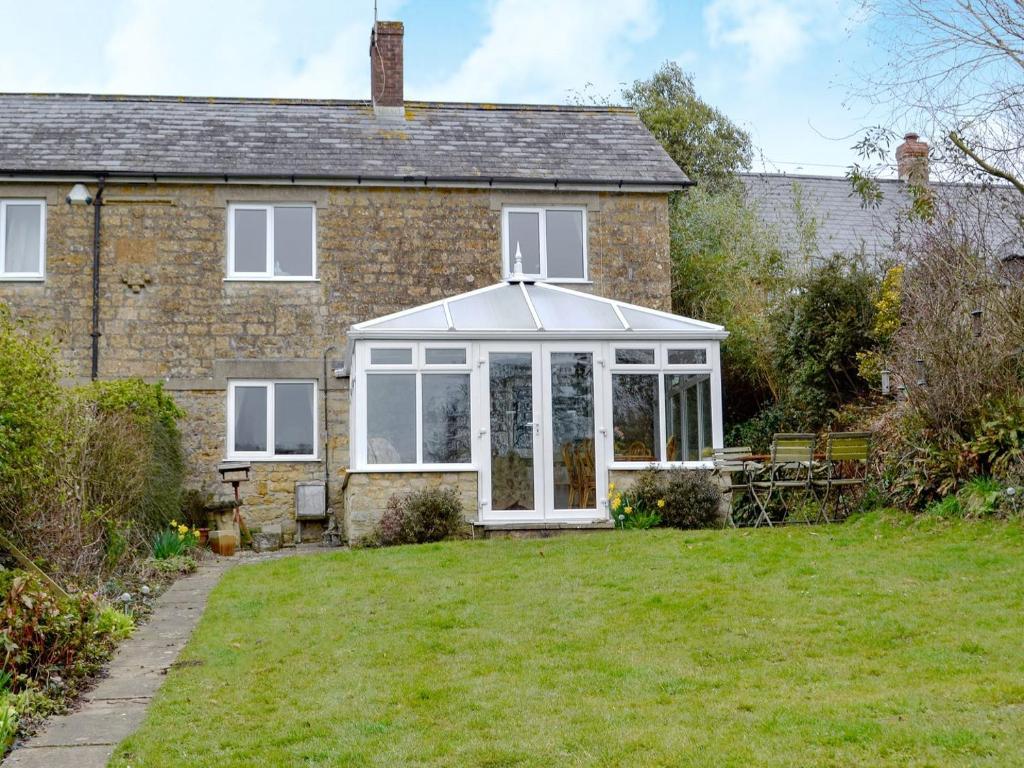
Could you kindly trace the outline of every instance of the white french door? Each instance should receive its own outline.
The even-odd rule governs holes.
[[[524,344],[502,344],[498,345],[481,345],[483,391],[481,401],[482,425],[478,432],[482,457],[479,484],[481,522],[524,522],[544,519],[544,507],[542,474],[543,460],[540,350],[538,345]]]
[[[602,428],[598,422],[602,414],[602,376],[597,375],[601,354],[601,346],[572,343],[528,344],[481,344],[482,384],[478,404],[483,415],[477,437],[480,442],[480,522],[568,521],[602,519],[607,513],[602,501],[606,475]]]
[[[603,427],[597,422],[603,413],[601,385],[604,377],[596,373],[602,362],[601,346],[575,343],[550,343],[542,345],[543,367],[544,448],[545,518],[556,521],[593,520],[606,517],[606,509],[602,504],[606,477]]]

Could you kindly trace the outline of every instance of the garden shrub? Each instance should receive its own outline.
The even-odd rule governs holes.
[[[138,453],[133,461],[118,451],[113,456],[98,454],[98,478],[105,468],[101,466],[103,459],[115,465],[109,469],[124,472],[127,466],[136,468],[137,490],[133,504],[134,510],[133,518],[149,532],[165,524],[182,509],[185,463],[178,423],[185,413],[164,390],[161,383],[148,384],[137,378],[112,381],[94,382],[82,390],[86,402],[94,404],[100,424],[109,431],[134,436]],[[121,483],[118,492],[129,490]]]
[[[404,504],[406,530],[412,542],[419,543],[438,541],[459,535],[465,527],[462,501],[457,491],[451,488],[416,491],[406,496]]]
[[[433,542],[458,537],[465,528],[464,511],[462,501],[457,491],[453,488],[417,490],[404,496],[392,495],[389,499],[386,509],[366,544],[385,546]]]
[[[7,306],[0,303],[0,487],[16,481],[19,472],[43,460],[56,425],[53,405],[61,400],[60,371],[56,361],[55,349],[48,339],[34,338],[26,325],[13,320]]]
[[[1005,203],[998,195],[979,195],[971,199],[937,200],[934,216],[906,223],[900,246],[905,268],[902,277],[901,322],[890,343],[887,361],[895,385],[904,388],[896,408],[901,414],[879,448],[893,502],[919,509],[956,492],[977,477],[989,477],[1010,487],[1024,481],[1024,313],[1024,282],[1008,273],[1001,245],[985,236],[993,219],[1007,221]]]
[[[721,507],[722,495],[710,472],[683,469],[666,470],[666,479],[664,493],[665,505],[661,512],[664,526],[684,529],[720,527],[722,523]]]
[[[634,502],[645,514],[655,510],[662,526],[686,529],[720,527],[723,521],[721,512],[722,494],[711,472],[678,468],[669,470],[648,470],[638,473],[632,485],[622,496],[623,508],[627,500]],[[613,496],[612,500],[613,514],[616,513]]]
[[[876,346],[873,336],[877,311],[875,303],[878,281],[874,275],[850,257],[837,254],[810,270],[799,282],[796,291],[787,296],[771,315],[773,334],[773,354],[784,417],[782,427],[787,430],[814,430],[826,423],[831,412],[844,403],[865,393],[868,385],[859,374],[859,357]]]
[[[91,594],[83,593],[67,596],[52,593],[34,576],[24,572],[14,571],[0,603],[0,646],[6,651],[0,659],[0,672],[8,673],[12,692],[37,687],[56,687],[64,695],[70,695],[84,678],[95,673],[117,642],[129,634],[133,625],[130,618],[122,614],[116,618],[111,613],[117,610],[103,605]]]
[[[614,482],[609,485],[609,497],[611,510],[616,526],[625,529],[648,529],[656,527],[662,523],[661,510],[665,507],[665,502],[660,493],[660,484],[654,471],[646,471],[641,473],[627,490],[619,490]]]
[[[374,537],[376,545],[383,546],[391,546],[409,543],[406,539],[405,510],[402,497],[393,493],[388,499],[387,506],[376,527]]]
[[[0,525],[20,547],[62,581],[87,585],[128,567],[149,553],[150,536],[180,511],[185,466],[177,422],[183,414],[159,384],[152,386],[137,379],[93,383],[76,389],[62,388],[55,348],[46,340],[34,337],[29,327],[11,320],[9,312],[0,305]]]

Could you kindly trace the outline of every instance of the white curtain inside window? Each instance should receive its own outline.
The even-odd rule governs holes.
[[[39,273],[41,269],[40,259],[41,207],[40,203],[7,203],[6,208],[5,258],[4,270],[8,273]]]
[[[267,418],[268,392],[266,386],[236,386],[234,390],[234,452],[265,452],[267,448]]]

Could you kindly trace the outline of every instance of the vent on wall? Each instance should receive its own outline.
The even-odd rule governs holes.
[[[301,481],[295,483],[296,520],[322,520],[326,518],[325,490],[324,481]]]

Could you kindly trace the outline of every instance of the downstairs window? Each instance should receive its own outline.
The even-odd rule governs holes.
[[[370,345],[367,370],[365,374],[365,460],[368,465],[464,465],[472,462],[469,353],[465,346],[424,345],[410,344],[386,346]]]
[[[317,454],[316,403],[316,381],[261,381],[239,380],[229,382],[228,395],[228,458],[239,459],[292,460],[315,459]]]

